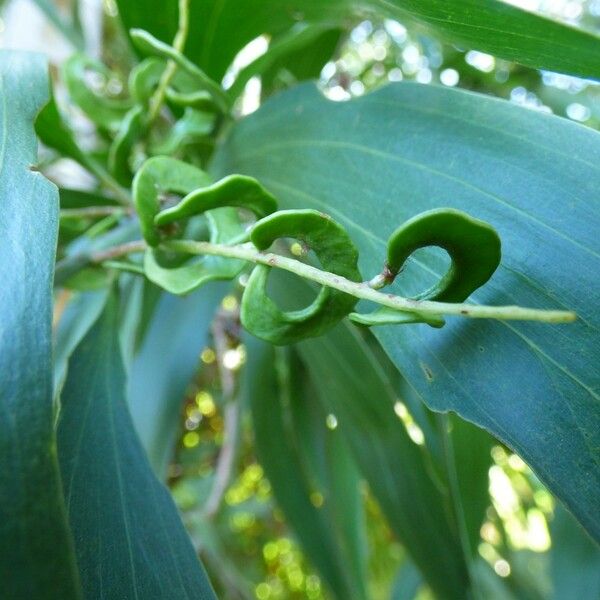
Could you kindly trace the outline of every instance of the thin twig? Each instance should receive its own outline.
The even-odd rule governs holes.
[[[93,264],[99,264],[105,261],[111,260],[135,253],[143,252],[147,247],[146,242],[139,240],[129,242],[101,251],[91,254],[88,261]]]
[[[372,288],[369,282],[354,282],[334,273],[321,270],[296,260],[273,253],[259,251],[250,243],[229,245],[187,240],[175,240],[162,243],[163,247],[170,250],[192,254],[220,256],[239,259],[292,272],[303,278],[363,299],[400,311],[425,315],[447,315],[471,318],[486,318],[504,320],[524,320],[551,323],[567,323],[575,321],[577,317],[576,313],[569,311],[534,309],[517,306],[490,306],[460,303],[447,303],[423,300],[415,300],[392,294],[384,293]],[[144,251],[146,245],[142,240],[125,244],[94,254],[90,257],[90,262],[98,263],[132,253]]]
[[[218,512],[224,495],[229,484],[234,465],[237,451],[240,420],[239,404],[235,396],[235,381],[234,372],[224,366],[223,358],[229,347],[229,337],[227,333],[227,322],[231,317],[231,313],[220,310],[215,319],[212,328],[224,406],[224,437],[215,470],[214,482],[204,508],[203,514],[205,518],[212,519]]]
[[[62,218],[66,217],[71,218],[92,218],[109,216],[115,214],[121,214],[125,211],[122,207],[110,206],[88,206],[90,207],[60,209],[60,217]]]
[[[512,306],[489,306],[458,303],[447,303],[423,300],[415,300],[396,295],[383,293],[371,288],[368,282],[354,282],[339,275],[321,270],[296,260],[272,253],[259,251],[250,243],[230,246],[197,241],[179,240],[166,242],[162,245],[168,249],[192,254],[230,257],[285,270],[296,274],[304,278],[362,299],[368,300],[399,311],[429,315],[449,315],[473,318],[488,318],[504,320],[525,320],[552,323],[562,323],[573,322],[577,317],[575,313],[570,311],[544,310]]]

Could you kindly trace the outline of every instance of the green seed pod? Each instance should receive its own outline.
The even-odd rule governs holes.
[[[178,67],[187,73],[196,83],[196,87],[206,91],[211,94],[216,104],[222,112],[226,113],[229,111],[231,102],[228,97],[219,84],[214,81],[209,77],[198,67],[186,57],[174,48],[156,38],[146,31],[138,29],[132,29],[130,32],[131,38],[135,46],[142,52],[150,56],[154,56],[174,61]]]
[[[160,198],[161,194],[171,193],[186,194],[198,188],[209,186],[211,182],[210,176],[198,168],[179,160],[164,156],[152,157],[144,163],[135,176],[133,183],[133,196],[140,222],[141,232],[149,246],[157,246],[162,238],[161,232],[155,222],[155,217],[161,211]]]
[[[213,184],[193,191],[180,201],[176,206],[162,211],[156,215],[154,221],[157,226],[163,226],[181,219],[202,213],[208,210],[229,206],[247,209],[251,211],[260,219],[274,212],[277,208],[277,201],[270,193],[266,191],[258,181],[253,178],[241,175],[230,175]]]
[[[394,275],[398,273],[410,255],[419,248],[430,246],[437,246],[445,250],[450,255],[451,265],[448,271],[438,283],[428,290],[418,295],[415,299],[425,299],[443,302],[462,302],[472,293],[488,281],[498,267],[501,257],[501,244],[499,236],[492,226],[461,211],[448,208],[441,208],[421,213],[408,220],[393,233],[388,242],[387,267]]]
[[[241,308],[241,321],[245,328],[258,337],[275,344],[281,345],[320,335],[344,318],[356,304],[357,299],[345,293],[329,288],[323,287],[311,305],[299,311],[282,311],[267,295],[266,288],[270,267],[259,265],[253,269],[243,296]],[[345,230],[328,216],[314,210],[288,210],[275,213],[257,222],[250,234],[251,240],[259,250],[266,250],[279,238],[295,238],[312,249],[320,260],[322,269],[354,281],[361,281],[361,276],[357,266],[358,252]]]
[[[90,84],[89,73],[94,73],[100,80],[109,81],[114,75],[103,63],[80,53],[75,53],[61,67],[63,79],[71,100],[77,104],[90,120],[104,130],[114,132],[118,130],[121,123],[126,114],[132,107],[132,100],[111,97],[93,88]]]
[[[145,125],[145,114],[142,106],[136,105],[125,116],[109,149],[108,163],[109,169],[121,185],[129,185],[132,178],[132,172],[129,163],[131,153],[134,146],[144,133]]]
[[[245,265],[244,261],[216,256],[188,256],[184,254],[176,253],[181,262],[174,268],[164,264],[164,250],[151,248],[146,251],[144,259],[144,267],[145,273],[149,280],[171,293],[179,295],[188,293],[211,280],[227,280],[232,279],[238,275]],[[210,241],[214,243],[226,243],[231,239],[239,236],[242,230],[235,209],[231,208],[223,208],[206,214],[210,232]]]
[[[446,250],[452,261],[449,270],[436,285],[418,295],[413,299],[457,303],[463,302],[469,295],[488,281],[498,267],[501,257],[501,243],[497,232],[487,223],[474,218],[459,210],[448,208],[441,208],[420,213],[403,224],[389,237],[386,269],[390,282],[397,275],[411,254],[418,249],[430,246],[436,246]],[[434,327],[443,326],[443,320],[436,318],[420,318],[416,315],[385,308],[366,315],[353,313],[349,318],[355,322],[366,325],[425,322]]]

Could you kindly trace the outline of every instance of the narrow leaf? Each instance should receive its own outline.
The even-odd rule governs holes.
[[[469,586],[467,561],[453,523],[448,519],[450,498],[439,489],[439,481],[431,476],[432,467],[425,448],[421,448],[412,440],[395,412],[400,395],[391,387],[382,370],[354,329],[343,323],[324,336],[302,342],[298,348],[314,381],[320,401],[328,412],[335,415],[340,431],[353,451],[354,456],[392,528],[431,587],[442,597],[464,597]],[[411,393],[407,387],[403,393]]]
[[[288,30],[299,21],[315,24],[326,24],[332,27],[346,25],[351,18],[382,17],[404,21],[408,19],[429,25],[443,34],[448,40],[533,67],[592,78],[600,78],[600,38],[596,34],[525,11],[502,0],[327,0],[192,0],[190,22],[192,27],[185,53],[215,79],[221,78],[239,50],[252,40],[263,34],[276,35]],[[127,29],[136,27],[145,29],[164,41],[171,43],[177,28],[177,0],[117,0],[120,14]]]
[[[306,448],[310,446],[309,441],[295,427],[289,412],[290,395],[296,392],[296,386],[289,381],[291,375],[285,354],[253,338],[248,338],[247,342],[249,362],[246,366],[245,383],[245,392],[248,396],[252,415],[257,453],[271,485],[276,499],[309,558],[337,598],[363,597],[358,589],[354,589],[350,582],[357,572],[349,573],[330,522],[324,513],[314,505],[314,494],[318,493],[314,481],[309,475]]]
[[[0,412],[0,537],[2,548],[0,555],[0,578],[3,597],[36,599],[57,598],[79,598],[79,586],[60,482],[53,425],[54,421],[51,354],[52,280],[58,225],[58,193],[56,187],[31,168],[36,162],[37,146],[33,126],[36,114],[48,99],[48,77],[45,59],[40,55],[18,52],[0,51],[0,281]]]
[[[168,492],[156,479],[135,432],[125,399],[125,375],[121,354],[118,331],[119,324],[117,303],[114,297],[109,300],[104,312],[73,354],[62,396],[62,406],[58,428],[58,446],[64,489],[85,596],[91,598],[186,598],[212,599],[214,595]]]
[[[136,429],[153,467],[159,478],[164,478],[172,454],[180,424],[181,405],[187,388],[199,367],[199,355],[207,342],[213,315],[222,297],[226,294],[229,284],[213,282],[185,298],[179,298],[166,293],[162,294],[154,312],[148,320],[147,331],[142,344],[131,366],[127,390],[128,401]]]

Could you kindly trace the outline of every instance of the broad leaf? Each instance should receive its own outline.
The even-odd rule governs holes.
[[[600,78],[600,38],[594,34],[529,13],[499,0],[329,0],[325,2],[321,0],[191,0],[191,30],[185,53],[215,79],[221,78],[239,50],[260,34],[280,34],[299,21],[332,25],[343,25],[353,18],[373,17],[415,20],[433,26],[452,41],[533,67],[563,72],[584,77]],[[171,42],[177,29],[177,0],[116,0],[126,28],[144,28],[164,41]]]
[[[213,592],[167,490],[157,481],[135,432],[125,399],[125,373],[120,353],[118,307],[114,297],[109,299],[106,309],[71,357],[67,379],[61,397],[62,405],[58,427],[58,448],[65,496],[85,596],[91,598],[214,598]]]
[[[52,278],[58,227],[58,191],[39,173],[33,172],[37,147],[33,125],[36,114],[48,99],[48,81],[46,61],[41,55],[2,51],[0,55],[0,281],[0,412],[0,537],[2,544],[0,555],[0,578],[3,596],[14,598],[79,598],[79,589],[56,457],[51,360]]]
[[[399,224],[421,211],[443,206],[458,208],[494,225],[503,243],[503,261],[491,281],[473,295],[472,302],[500,305],[517,304],[540,308],[569,308],[578,312],[577,323],[559,326],[536,323],[451,320],[439,331],[424,325],[384,326],[374,332],[403,375],[434,411],[453,411],[487,429],[521,455],[596,539],[600,539],[600,514],[597,509],[600,486],[599,348],[598,338],[600,295],[597,279],[600,252],[598,190],[600,186],[600,136],[593,131],[554,116],[534,112],[500,101],[461,91],[413,84],[396,84],[349,103],[328,103],[312,85],[301,86],[276,98],[238,125],[216,159],[215,176],[236,171],[254,176],[279,198],[284,208],[314,208],[330,214],[348,229],[361,252],[360,270],[367,279],[382,270],[387,238]],[[420,292],[438,280],[446,268],[438,255],[428,254],[415,259],[396,284],[405,295]]]
[[[165,477],[168,464],[172,454],[181,419],[181,407],[185,392],[200,364],[199,358],[202,348],[206,345],[213,315],[227,289],[227,283],[210,283],[184,299],[163,293],[149,322],[144,340],[131,366],[127,390],[128,401],[136,429],[152,465],[159,477]]]

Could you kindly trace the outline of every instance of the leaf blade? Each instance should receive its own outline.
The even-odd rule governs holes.
[[[290,382],[290,374],[282,364],[287,361],[282,352],[277,352],[274,347],[248,335],[246,342],[249,357],[244,379],[244,389],[249,401],[255,435],[257,454],[272,487],[275,497],[306,553],[337,598],[364,597],[359,583],[359,588],[353,587],[353,581],[360,580],[360,573],[349,571],[344,561],[343,553],[327,515],[313,504],[312,497],[314,481],[310,478],[311,462],[304,449],[309,443],[302,431],[298,431],[298,423],[294,423],[289,407],[283,406],[293,392]]]
[[[177,430],[180,424],[180,407],[187,387],[199,366],[199,356],[208,339],[212,317],[222,297],[226,294],[229,284],[213,282],[187,297],[181,298],[165,293],[161,295],[154,313],[148,324],[148,329],[138,353],[133,359],[127,390],[128,401],[136,429],[152,465],[159,477],[164,477],[175,442]],[[171,350],[166,358],[164,350],[168,344]]]
[[[136,434],[125,400],[125,372],[120,353],[118,307],[113,295],[104,311],[71,357],[69,371],[62,395],[62,407],[58,428],[58,446],[64,489],[84,591],[90,597],[172,598],[193,597],[212,599],[214,594],[181,522],[169,493],[155,478]]]
[[[51,355],[52,277],[58,226],[58,190],[39,173],[31,172],[30,168],[36,161],[37,145],[33,128],[35,115],[48,99],[48,79],[46,61],[41,55],[2,51],[0,55],[0,254],[0,273],[3,283],[0,287],[0,379],[0,408],[3,414],[0,424],[0,535],[5,552],[0,555],[0,575],[4,593],[12,597],[47,598],[52,594],[66,598],[80,598],[75,562],[60,483],[53,426],[53,404]]]
[[[279,96],[239,126],[216,160],[214,171],[222,173],[232,170],[255,176],[277,195],[284,207],[312,207],[329,213],[348,228],[361,251],[361,271],[367,276],[381,271],[386,239],[393,227],[420,211],[442,205],[462,209],[491,223],[499,231],[505,249],[502,264],[490,282],[473,296],[475,302],[489,304],[518,304],[545,308],[566,307],[578,311],[579,322],[564,327],[526,323],[452,321],[440,332],[419,325],[403,328],[382,327],[375,332],[383,347],[432,410],[453,411],[487,429],[518,452],[595,537],[600,539],[600,520],[594,505],[600,489],[599,447],[598,370],[598,291],[594,275],[599,268],[597,189],[600,185],[600,135],[562,119],[525,111],[508,103],[465,92],[411,84],[398,84],[345,104],[328,103],[309,85]],[[444,265],[434,258],[420,260],[413,281],[403,281],[405,294],[425,289],[443,273]]]

